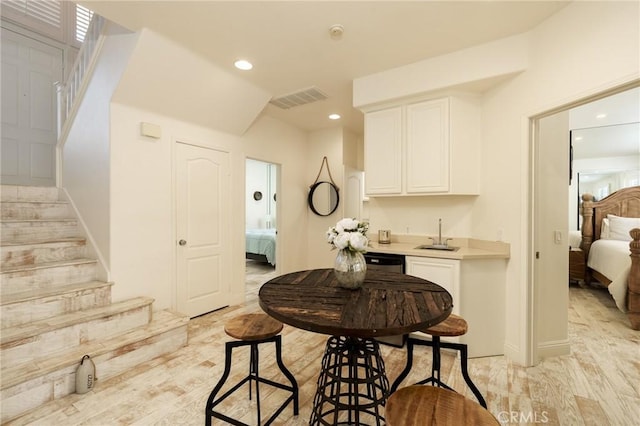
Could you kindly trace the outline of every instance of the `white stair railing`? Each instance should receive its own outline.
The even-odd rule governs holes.
[[[95,58],[103,39],[102,35],[106,20],[101,16],[94,14],[86,33],[84,41],[79,51],[74,64],[68,76],[67,81],[63,84],[58,84],[58,141],[60,144],[60,136],[67,120],[72,116],[74,107],[76,107],[76,102],[81,96],[86,88],[87,77],[91,72],[94,66]]]
[[[57,117],[57,144],[56,149],[57,163],[57,185],[61,185],[61,162],[62,150],[75,115],[85,91],[94,68],[98,54],[103,43],[106,26],[106,19],[94,13],[92,19],[85,35],[84,41],[79,51],[74,64],[64,84],[57,83],[56,87],[57,91],[58,112]]]

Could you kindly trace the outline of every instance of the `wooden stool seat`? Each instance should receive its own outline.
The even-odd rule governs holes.
[[[468,325],[465,319],[459,316],[454,314],[450,314],[445,320],[427,329],[421,331],[427,334],[434,336],[444,336],[451,337],[460,336],[466,334],[468,330]]]
[[[224,329],[227,335],[234,338],[245,341],[249,341],[266,339],[275,336],[281,332],[283,328],[283,324],[279,321],[263,313],[255,313],[251,314],[246,314],[237,316],[225,323]]]
[[[389,397],[385,409],[385,418],[387,426],[426,426],[430,425],[447,426],[493,426],[501,424],[493,415],[479,404],[455,392],[443,388],[420,385],[412,385],[398,390]]]
[[[299,391],[297,383],[294,377],[284,364],[282,358],[282,339],[280,333],[284,327],[282,323],[263,313],[242,314],[225,323],[225,333],[236,340],[225,342],[225,367],[222,376],[210,394],[205,407],[205,426],[212,426],[212,418],[216,418],[236,426],[249,426],[249,425],[215,410],[216,406],[247,383],[249,384],[249,400],[253,398],[252,391],[255,386],[255,394],[258,425],[262,425],[261,414],[259,384],[261,383],[287,391],[291,394],[273,413],[263,425],[270,425],[289,403],[293,403],[293,412],[296,417],[299,412]],[[275,347],[276,362],[280,370],[289,381],[291,385],[278,382],[259,375],[259,344],[274,343]],[[232,355],[233,349],[245,346],[250,346],[249,367],[249,374],[220,396],[218,395],[229,376],[231,371]]]

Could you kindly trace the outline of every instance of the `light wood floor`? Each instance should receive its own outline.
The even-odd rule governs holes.
[[[525,368],[513,364],[503,357],[472,358],[469,364],[470,375],[485,397],[490,411],[504,424],[600,425],[631,426],[640,423],[640,332],[631,330],[624,314],[617,310],[606,290],[570,286],[569,334],[573,354],[545,360],[535,367]],[[98,381],[95,389],[84,395],[75,394],[48,404],[10,424],[18,425],[203,425],[205,401],[221,375],[224,365],[224,343],[228,339],[223,330],[224,321],[240,313],[260,311],[257,300],[258,287],[274,273],[269,267],[252,268],[247,277],[248,288],[246,304],[234,306],[191,320],[189,327],[189,345],[175,353],[152,361],[118,377],[105,381]],[[308,421],[326,337],[286,326],[283,331],[283,360],[295,376],[300,387],[300,416],[293,418],[291,407],[286,408],[275,423],[281,425],[306,425]],[[222,404],[219,409],[252,425],[256,422],[252,404],[239,392]],[[442,378],[457,390],[472,398],[461,377],[458,363],[452,356],[444,355]],[[382,345],[382,351],[390,381],[396,378],[405,363],[404,350]],[[414,369],[406,383],[424,378],[430,363],[430,348],[416,347]],[[260,353],[261,374],[278,380],[282,377],[275,366],[273,351],[268,345]],[[263,416],[283,399],[282,391],[261,386]],[[241,348],[234,356],[234,365],[229,383],[246,375],[249,353]]]

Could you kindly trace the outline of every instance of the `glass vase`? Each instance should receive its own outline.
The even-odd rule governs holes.
[[[354,289],[360,288],[365,279],[367,266],[364,256],[361,252],[352,251],[347,249],[338,250],[334,265],[334,274],[341,288]]]

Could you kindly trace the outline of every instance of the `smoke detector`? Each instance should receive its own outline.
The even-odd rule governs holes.
[[[333,24],[329,29],[329,33],[332,39],[340,39],[342,36],[344,32],[344,28],[342,25],[338,24]]]

